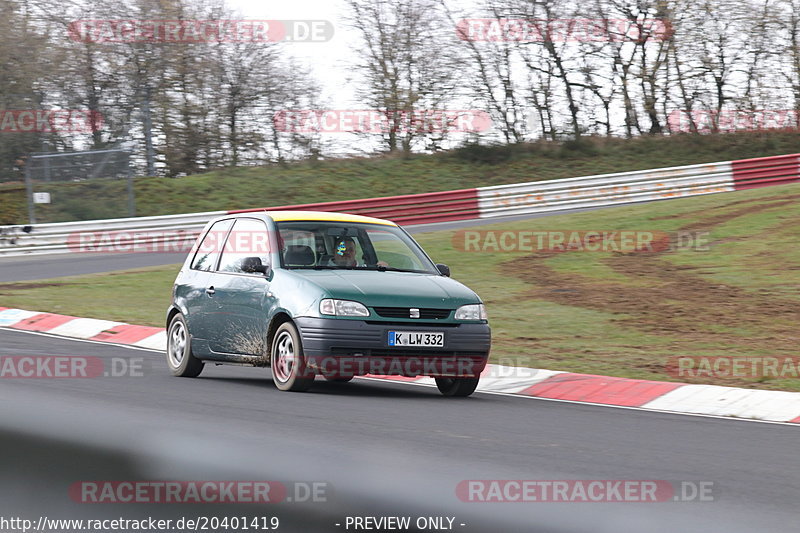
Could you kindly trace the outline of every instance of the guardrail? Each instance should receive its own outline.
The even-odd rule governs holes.
[[[800,154],[789,154],[791,155],[778,156],[736,161],[732,163],[735,190],[741,190],[797,182],[800,174]]]
[[[481,218],[613,205],[733,191],[732,170],[731,162],[679,167],[549,181],[478,188],[480,214]]]
[[[421,224],[616,205],[724,192],[800,182],[800,153],[780,156],[564,179],[401,196],[272,207],[273,210],[313,210],[351,213],[388,219],[404,225]],[[128,245],[133,252],[138,241],[144,233],[149,243],[157,242],[163,251],[183,251],[209,220],[225,214],[263,211],[264,209],[243,210],[46,224],[31,226],[0,226],[0,255],[63,253],[79,250],[86,251],[85,242],[98,251],[106,249],[123,250]]]
[[[49,253],[66,253],[78,250],[88,241],[92,241],[101,252],[104,247],[119,250],[126,245],[135,246],[137,235],[148,234],[148,241],[152,242],[154,234],[162,233],[163,237],[155,240],[165,245],[172,243],[181,244],[196,237],[207,222],[215,217],[227,214],[227,210],[192,214],[128,218],[43,224],[32,226],[12,226],[0,227],[0,255],[44,254]],[[6,242],[1,238],[4,229],[6,233]]]
[[[451,191],[366,199],[275,207],[274,210],[309,210],[342,212],[379,218],[389,219],[399,224],[420,224],[479,218],[478,199],[475,188]],[[235,211],[230,213],[237,213],[263,211],[264,208]]]

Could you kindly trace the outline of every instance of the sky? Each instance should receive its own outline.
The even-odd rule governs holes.
[[[229,6],[241,12],[244,18],[274,20],[328,20],[334,24],[334,36],[329,42],[321,43],[286,43],[286,50],[300,62],[311,67],[314,74],[323,87],[323,98],[332,102],[335,107],[353,105],[353,91],[349,88],[351,75],[349,66],[356,60],[352,51],[358,44],[353,33],[345,28],[343,16],[349,11],[344,0],[296,0],[291,2],[270,0],[228,0]]]
[[[345,0],[296,0],[292,2],[279,2],[272,0],[227,0],[228,5],[246,19],[277,20],[326,20],[333,24],[334,30],[332,39],[327,42],[286,42],[283,49],[299,63],[310,68],[315,79],[321,89],[319,101],[325,109],[348,110],[362,110],[367,107],[356,96],[356,73],[353,68],[358,58],[354,52],[361,44],[356,30],[347,27],[347,18],[351,10]],[[379,149],[376,139],[367,142],[365,138],[348,133],[331,133],[326,136],[327,147],[325,152],[341,156]],[[461,10],[474,4],[475,0],[459,0],[457,6]],[[450,142],[458,142],[464,135],[454,133]]]

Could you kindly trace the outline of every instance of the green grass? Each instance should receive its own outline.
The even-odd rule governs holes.
[[[725,385],[800,391],[800,379],[718,378],[679,379],[667,372],[667,365],[675,356],[755,356],[798,357],[797,313],[800,297],[800,185],[791,185],[549,217],[480,227],[482,231],[614,230],[675,231],[686,229],[708,232],[709,250],[682,249],[659,254],[586,252],[553,253],[499,253],[462,251],[457,231],[417,234],[417,239],[436,261],[449,264],[455,277],[477,291],[487,304],[493,328],[493,363],[645,379],[685,381]],[[177,265],[133,271],[49,280],[38,283],[0,284],[0,305],[161,326]]]
[[[0,306],[10,307],[82,317],[97,318],[143,325],[163,327],[167,308],[171,301],[171,289],[181,265],[170,265],[115,272],[60,278],[31,282],[0,284]]]
[[[501,147],[468,147],[439,154],[348,159],[295,163],[283,166],[228,168],[182,178],[136,178],[135,183],[137,214],[143,216],[251,208],[409,194],[666,167],[800,152],[800,139],[796,132],[743,132],[734,134],[698,136],[644,137],[629,140],[600,138],[564,143],[543,142]],[[128,215],[124,181],[97,181],[90,183],[49,184],[36,189],[53,193],[53,203],[36,207],[39,223],[121,217]],[[17,184],[0,184],[0,224],[24,223],[27,219],[24,188]]]

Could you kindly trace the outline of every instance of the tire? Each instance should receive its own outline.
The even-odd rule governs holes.
[[[313,384],[315,374],[307,369],[300,337],[294,324],[290,322],[285,322],[276,331],[270,350],[270,358],[273,380],[278,390],[299,392],[308,390]]]
[[[435,378],[437,387],[444,396],[459,397],[466,397],[471,395],[476,389],[479,382],[479,378]]]
[[[193,355],[191,348],[191,337],[185,319],[182,314],[177,314],[172,320],[168,329],[166,357],[168,366],[174,376],[183,377],[198,377],[204,368],[204,363]]]
[[[343,383],[351,382],[354,378],[354,376],[340,376],[334,374],[330,375],[324,375],[325,379],[330,382]]]

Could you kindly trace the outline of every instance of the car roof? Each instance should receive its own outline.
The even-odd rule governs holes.
[[[342,213],[314,211],[265,211],[264,214],[269,215],[275,222],[296,221],[321,221],[378,224],[393,226],[398,226],[393,222],[376,218],[358,215]]]

